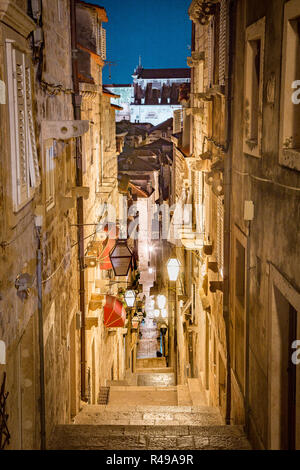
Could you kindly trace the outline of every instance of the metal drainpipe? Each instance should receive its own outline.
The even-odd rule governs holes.
[[[85,319],[85,284],[84,261],[84,212],[83,197],[77,197],[77,213],[78,235],[78,257],[80,273],[80,288],[79,292],[80,304],[80,309],[82,317],[81,334],[81,398],[83,401],[87,401],[86,392],[86,342]],[[75,0],[70,0],[71,26],[72,61],[72,69],[74,93],[73,98],[74,116],[76,120],[81,120],[81,99],[79,87],[78,72],[76,22],[76,4]],[[76,185],[79,187],[83,185],[82,154],[81,137],[76,137]]]
[[[39,342],[40,370],[40,424],[41,428],[40,433],[41,434],[40,447],[41,450],[46,450],[46,429],[45,396],[45,374],[44,351],[44,345],[43,322],[43,310],[42,287],[42,261],[41,238],[41,231],[40,227],[37,227],[37,240],[38,244],[37,251],[37,266],[36,270],[37,278],[38,304],[38,320]]]
[[[230,348],[231,344],[230,339],[230,278],[229,280],[230,266],[231,236],[231,202],[232,180],[232,152],[231,141],[232,105],[232,85],[234,32],[235,18],[235,10],[236,0],[230,0],[228,7],[227,18],[228,34],[226,47],[227,51],[226,98],[226,107],[227,107],[225,128],[226,141],[224,179],[224,282],[223,305],[223,315],[225,323],[226,337],[226,349],[227,353],[226,368],[227,373],[226,402],[226,416],[225,418],[227,426],[231,424],[231,359]]]

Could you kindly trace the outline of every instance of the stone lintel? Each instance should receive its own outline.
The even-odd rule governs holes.
[[[4,23],[16,31],[24,37],[27,38],[32,31],[35,30],[36,26],[33,20],[20,8],[11,0],[0,0],[0,21]]]

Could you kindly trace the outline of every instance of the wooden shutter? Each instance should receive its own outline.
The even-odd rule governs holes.
[[[45,153],[46,152],[45,156],[46,170],[46,203],[47,209],[50,209],[54,204],[55,183],[54,176],[54,151],[53,142],[48,141],[50,142],[46,145]]]
[[[227,0],[221,0],[220,9],[220,21],[219,44],[219,84],[225,86],[226,61],[226,51],[227,29]]]
[[[17,164],[17,178],[18,200],[19,205],[23,204],[28,199],[29,193],[29,171],[26,147],[26,123],[25,119],[26,113],[26,100],[25,77],[25,59],[24,54],[14,48],[13,53],[13,62],[14,72],[13,81],[14,85],[15,105],[16,131]]]
[[[26,55],[15,47],[11,41],[6,41],[6,51],[8,82],[8,88],[9,102],[11,166],[12,178],[13,202],[14,210],[17,211],[27,202],[32,195],[31,189],[37,185],[40,181],[39,169],[34,126],[32,108],[31,76],[30,71],[30,62]]]
[[[38,158],[36,145],[36,141],[34,125],[33,117],[32,104],[31,74],[30,68],[31,67],[27,66],[25,71],[26,89],[26,117],[27,115],[26,124],[26,133],[28,153],[28,157],[30,178],[30,187],[36,187],[40,182],[40,176]]]
[[[197,233],[202,233],[203,231],[203,212],[202,214],[203,206],[203,199],[202,176],[202,172],[198,171],[197,171],[195,172],[194,173],[195,177],[194,192],[194,199],[195,207],[196,223]]]
[[[182,109],[179,109],[174,111],[173,120],[173,134],[180,133],[182,129]]]
[[[102,26],[101,28],[101,56],[103,60],[106,60],[106,31]]]

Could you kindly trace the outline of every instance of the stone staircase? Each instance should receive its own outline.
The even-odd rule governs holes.
[[[217,410],[209,407],[173,406],[125,406],[115,405],[99,406],[87,405],[75,419],[74,424],[57,426],[50,445],[50,449],[65,450],[152,450],[156,449],[165,450],[178,450],[182,449],[197,450],[249,450],[250,446],[244,434],[242,426],[226,426],[222,424],[222,420]]]
[[[116,384],[110,387],[109,405],[86,405],[75,418],[73,424],[57,426],[49,446],[51,449],[66,450],[171,450],[249,450],[250,446],[241,426],[225,426],[218,409],[208,406],[206,402],[206,395],[201,389],[201,383],[196,379],[189,379],[188,385],[146,386],[132,386]],[[148,371],[149,378],[153,372]],[[167,371],[168,376],[174,372]],[[153,380],[156,384],[157,377]]]

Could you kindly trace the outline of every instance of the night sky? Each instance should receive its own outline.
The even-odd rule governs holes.
[[[107,60],[117,63],[111,67],[112,80],[109,80],[109,71],[106,65],[103,70],[103,83],[126,84],[132,82],[132,75],[141,54],[142,66],[146,68],[160,68],[187,67],[186,60],[190,54],[191,34],[191,22],[188,16],[188,10],[191,0],[87,0],[88,3],[94,3],[106,8],[109,22],[103,24],[107,32]]]

